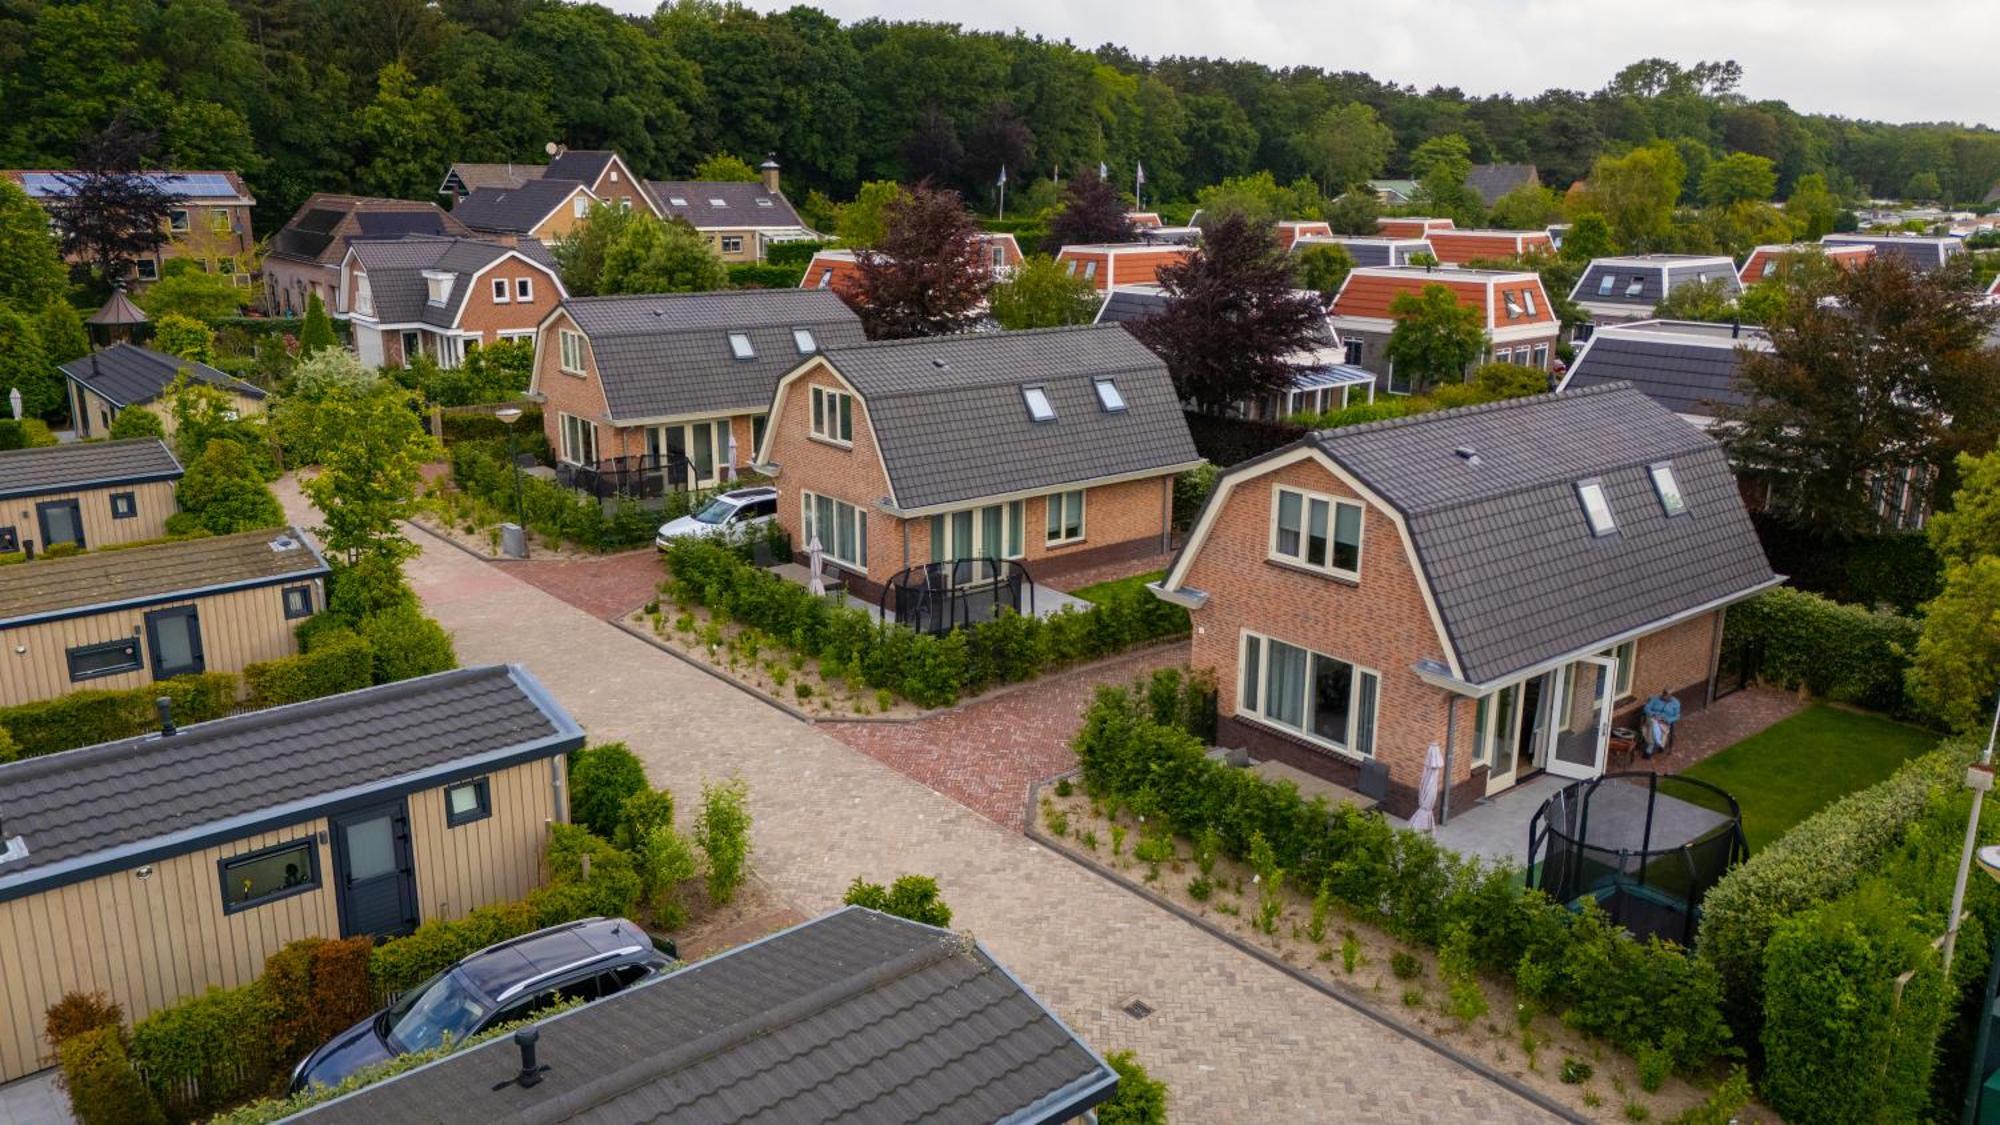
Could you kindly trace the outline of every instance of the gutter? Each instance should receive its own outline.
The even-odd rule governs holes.
[[[1195,460],[1075,481],[1056,482],[1030,488],[963,498],[950,501],[907,507],[880,502],[873,506],[876,510],[896,518],[906,519],[953,512],[972,506],[980,506],[1045,495],[1055,492],[1110,485],[1189,471],[1207,462]]]
[[[1205,608],[1209,596],[1208,592],[1186,587],[1168,588],[1164,579],[1145,584],[1145,589],[1161,600],[1191,610],[1199,610]]]

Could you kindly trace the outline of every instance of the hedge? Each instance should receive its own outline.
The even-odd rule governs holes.
[[[238,678],[229,673],[205,673],[174,678],[132,689],[113,691],[90,690],[0,709],[0,726],[12,737],[13,751],[8,759],[33,757],[143,734],[158,729],[157,698],[169,697],[175,722],[182,725],[220,717],[236,707]]]
[[[839,245],[838,240],[777,242],[765,248],[765,259],[770,265],[795,267],[802,271],[808,265],[812,257],[823,249],[833,248]]]
[[[1761,655],[1753,672],[1760,677],[1787,689],[1805,688],[1814,695],[1916,719],[1927,718],[1905,689],[1905,676],[1921,630],[1920,620],[1839,602],[1805,591],[1780,586],[1731,607],[1727,615],[1725,645],[1754,645]]]
[[[1405,941],[1436,948],[1456,930],[1481,970],[1513,978],[1524,1001],[1559,1011],[1565,1024],[1633,1053],[1642,1048],[1662,1049],[1683,1072],[1709,1065],[1732,1051],[1730,1032],[1722,1017],[1722,983],[1712,966],[1659,939],[1639,942],[1614,925],[1594,905],[1575,912],[1520,884],[1518,871],[1508,864],[1491,865],[1444,850],[1428,834],[1392,827],[1380,814],[1303,798],[1291,784],[1274,783],[1208,758],[1204,741],[1179,726],[1155,722],[1159,691],[1151,686],[1144,693],[1101,687],[1074,742],[1087,792],[1122,804],[1140,816],[1161,816],[1187,837],[1213,832],[1226,853],[1247,861],[1254,839],[1266,844],[1291,885],[1320,889],[1334,901]]]
[[[803,278],[805,265],[735,263],[727,266],[728,279],[731,287],[741,289],[789,289],[798,288]]]
[[[262,1094],[272,1083],[284,1061],[276,1054],[271,1034],[273,1004],[268,986],[260,979],[235,988],[211,987],[202,994],[152,1013],[132,1028],[131,1059],[159,1103],[177,1120],[194,1120],[233,1103]]]
[[[1184,634],[1190,629],[1187,612],[1140,589],[1121,590],[1084,610],[1068,609],[1048,617],[1026,617],[1010,613],[939,636],[881,624],[866,610],[837,604],[749,563],[741,546],[691,538],[674,541],[665,551],[676,594],[763,632],[824,665],[857,669],[870,688],[891,690],[922,707],[946,706],[995,684],[1025,681],[1076,662],[1107,655],[1147,640]]]
[[[568,542],[592,551],[612,551],[651,543],[661,522],[686,514],[696,501],[705,503],[712,493],[704,491],[668,493],[663,510],[653,510],[632,501],[607,505],[593,497],[533,476],[519,476],[519,506],[527,528],[547,539]],[[517,479],[504,442],[465,441],[451,447],[453,483],[511,521],[515,517]]]
[[[165,1125],[165,1116],[128,1058],[121,1028],[110,1026],[85,1031],[62,1042],[58,1051],[63,1085],[68,1094],[71,1112],[82,1125]]]
[[[1942,565],[1923,531],[1906,531],[1833,539],[1791,526],[1770,513],[1757,513],[1751,518],[1773,570],[1788,576],[1788,585],[1839,601],[1867,606],[1884,605],[1901,614],[1915,614],[1942,586]]]
[[[309,650],[295,656],[247,665],[243,674],[251,707],[260,709],[308,700],[374,685],[374,651],[363,637],[341,626],[318,632]]]
[[[543,422],[543,410],[538,406],[524,403],[520,406],[523,414],[511,427],[489,412],[481,410],[441,411],[442,441],[448,446],[467,441],[497,442],[502,446],[503,452],[511,436],[516,448],[523,452],[535,454],[540,459],[546,457],[549,449]]]
[[[569,757],[570,800],[571,816],[574,822],[605,838],[613,837],[623,817],[626,800],[648,790],[643,764],[622,741],[600,745],[580,748]]]

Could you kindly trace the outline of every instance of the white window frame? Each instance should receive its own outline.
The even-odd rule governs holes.
[[[812,410],[809,431],[812,437],[846,447],[852,447],[853,419],[853,395],[848,392],[814,384],[811,399]]]
[[[729,332],[728,339],[733,358],[740,361],[756,359],[756,354],[754,345],[746,332]]]
[[[1599,538],[1618,533],[1618,528],[1615,513],[1609,504],[1608,495],[1600,478],[1589,478],[1575,482],[1576,493],[1592,535]]]
[[[1102,410],[1107,413],[1116,413],[1128,411],[1128,403],[1113,377],[1095,377],[1093,381],[1093,386]]]
[[[1531,317],[1537,315],[1538,311],[1532,288],[1524,288],[1519,291],[1526,314]]]
[[[1062,546],[1084,541],[1087,536],[1087,489],[1075,489],[1048,494],[1045,499],[1045,546]]]
[[[1669,518],[1685,514],[1688,510],[1685,495],[1676,479],[1671,460],[1648,465],[1648,474],[1664,514]]]
[[[1272,487],[1267,553],[1271,561],[1358,582],[1365,543],[1366,506],[1359,501],[1275,483]],[[1335,565],[1338,543],[1339,515],[1342,507],[1355,511],[1354,566],[1350,569]],[[1280,544],[1282,503],[1286,493],[1299,497],[1299,517],[1296,554],[1284,552]],[[1324,562],[1314,562],[1308,557],[1313,506],[1317,504],[1326,504],[1326,557]]]
[[[489,279],[493,303],[498,304],[506,304],[511,302],[510,287],[507,279],[503,277]]]
[[[802,355],[808,355],[816,353],[819,349],[816,339],[809,328],[793,328],[792,334],[797,351]]]
[[[1601,297],[1611,295],[1616,285],[1617,275],[1613,272],[1608,272],[1600,278],[1597,295]]]
[[[1628,298],[1635,298],[1643,295],[1644,283],[1644,276],[1640,274],[1633,274],[1627,284],[1624,291],[1624,296]]]
[[[1039,423],[1053,422],[1057,416],[1045,385],[1037,384],[1022,387],[1021,391],[1025,407],[1032,422]]]
[[[572,205],[573,217],[580,219],[587,217],[591,201],[580,193],[573,198]]]
[[[1505,349],[1495,349],[1493,354],[1494,362],[1504,364],[1508,364],[1512,362],[1514,351],[1510,348]]]
[[[1533,366],[1546,371],[1548,367],[1548,360],[1549,346],[1545,344],[1537,344],[1533,350]]]
[[[832,283],[834,271],[830,266],[821,273],[815,288],[822,289],[829,289]]]
[[[828,560],[847,569],[865,574],[867,570],[867,535],[868,509],[845,500],[801,490],[801,547],[808,547],[815,535],[819,535],[823,556]],[[857,548],[856,557],[843,557],[838,544],[838,529],[844,517],[854,522],[854,541]],[[832,506],[833,534],[826,534],[816,527],[816,501],[825,498]]]
[[[590,419],[559,412],[559,457],[569,464],[581,466],[596,465],[598,458],[597,426]]]
[[[585,337],[582,333],[562,328],[559,332],[559,367],[562,372],[577,375],[586,375],[586,360]]]
[[[721,252],[727,254],[741,254],[744,249],[744,240],[742,236],[721,236]]]
[[[188,208],[182,207],[169,210],[168,225],[169,231],[175,233],[186,233],[190,231],[191,225],[191,213]]]
[[[1324,652],[1244,629],[1239,640],[1235,714],[1308,742],[1357,759],[1366,760],[1377,756],[1382,696],[1382,679],[1380,671]],[[1314,733],[1313,664],[1316,658],[1347,665],[1351,672],[1345,740],[1335,741]],[[1267,708],[1271,645],[1281,644],[1305,654],[1305,674],[1301,680],[1302,697],[1297,701],[1301,721],[1299,725],[1268,715]],[[1364,719],[1364,698],[1368,693],[1371,680],[1373,703]],[[1253,667],[1256,681],[1250,682]]]
[[[516,303],[533,303],[534,295],[533,278],[525,276],[514,278],[514,299]]]
[[[1518,319],[1524,314],[1516,290],[1502,290],[1501,294],[1506,314],[1506,318],[1511,321]]]
[[[364,273],[357,273],[355,277],[355,311],[357,315],[372,317],[374,313],[374,306],[372,296],[372,287],[369,277]]]
[[[1599,657],[1614,660],[1617,666],[1614,673],[1614,700],[1624,700],[1633,698],[1633,688],[1636,678],[1636,652],[1637,638],[1599,652]]]

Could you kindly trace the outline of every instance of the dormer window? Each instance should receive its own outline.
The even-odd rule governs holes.
[[[1599,296],[1610,296],[1617,280],[1614,274],[1608,273],[1601,277],[1597,292]]]
[[[817,344],[811,330],[803,328],[795,328],[792,333],[798,352],[802,355],[811,354],[817,351]]]
[[[821,274],[817,283],[817,288],[824,289],[830,288],[833,277],[833,270],[828,268]]]
[[[729,333],[729,342],[734,357],[739,360],[747,360],[755,357],[755,351],[747,334],[738,332]]]
[[[1509,320],[1518,319],[1522,314],[1522,309],[1515,291],[1501,291],[1505,307],[1506,315]]]
[[[1094,280],[1097,270],[1097,263],[1094,259],[1084,262],[1084,271],[1083,276],[1085,280]]]
[[[455,279],[455,274],[447,271],[424,271],[424,276],[427,286],[427,300],[430,305],[439,306],[445,305],[449,301]]]
[[[1776,258],[1767,258],[1762,265],[1761,273],[1761,277],[1768,278],[1775,276],[1778,264]]]
[[[1671,462],[1662,462],[1649,466],[1648,471],[1665,515],[1670,517],[1682,514],[1687,510],[1686,503],[1675,476]]]
[[[1631,276],[1623,294],[1628,298],[1637,298],[1642,295],[1644,287],[1644,276],[1636,274]]]
[[[1024,400],[1032,421],[1039,423],[1054,421],[1056,414],[1045,388],[1041,386],[1031,386],[1022,388]]]
[[[1102,409],[1106,412],[1121,412],[1127,409],[1125,399],[1112,378],[1096,378],[1093,384]]]
[[[1594,537],[1602,537],[1613,534],[1618,530],[1601,481],[1595,478],[1578,482],[1576,486],[1578,496]]]

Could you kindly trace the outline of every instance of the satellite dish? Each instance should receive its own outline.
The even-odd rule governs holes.
[[[556,142],[550,141],[545,146],[545,153],[552,157],[558,154],[560,147]]]

